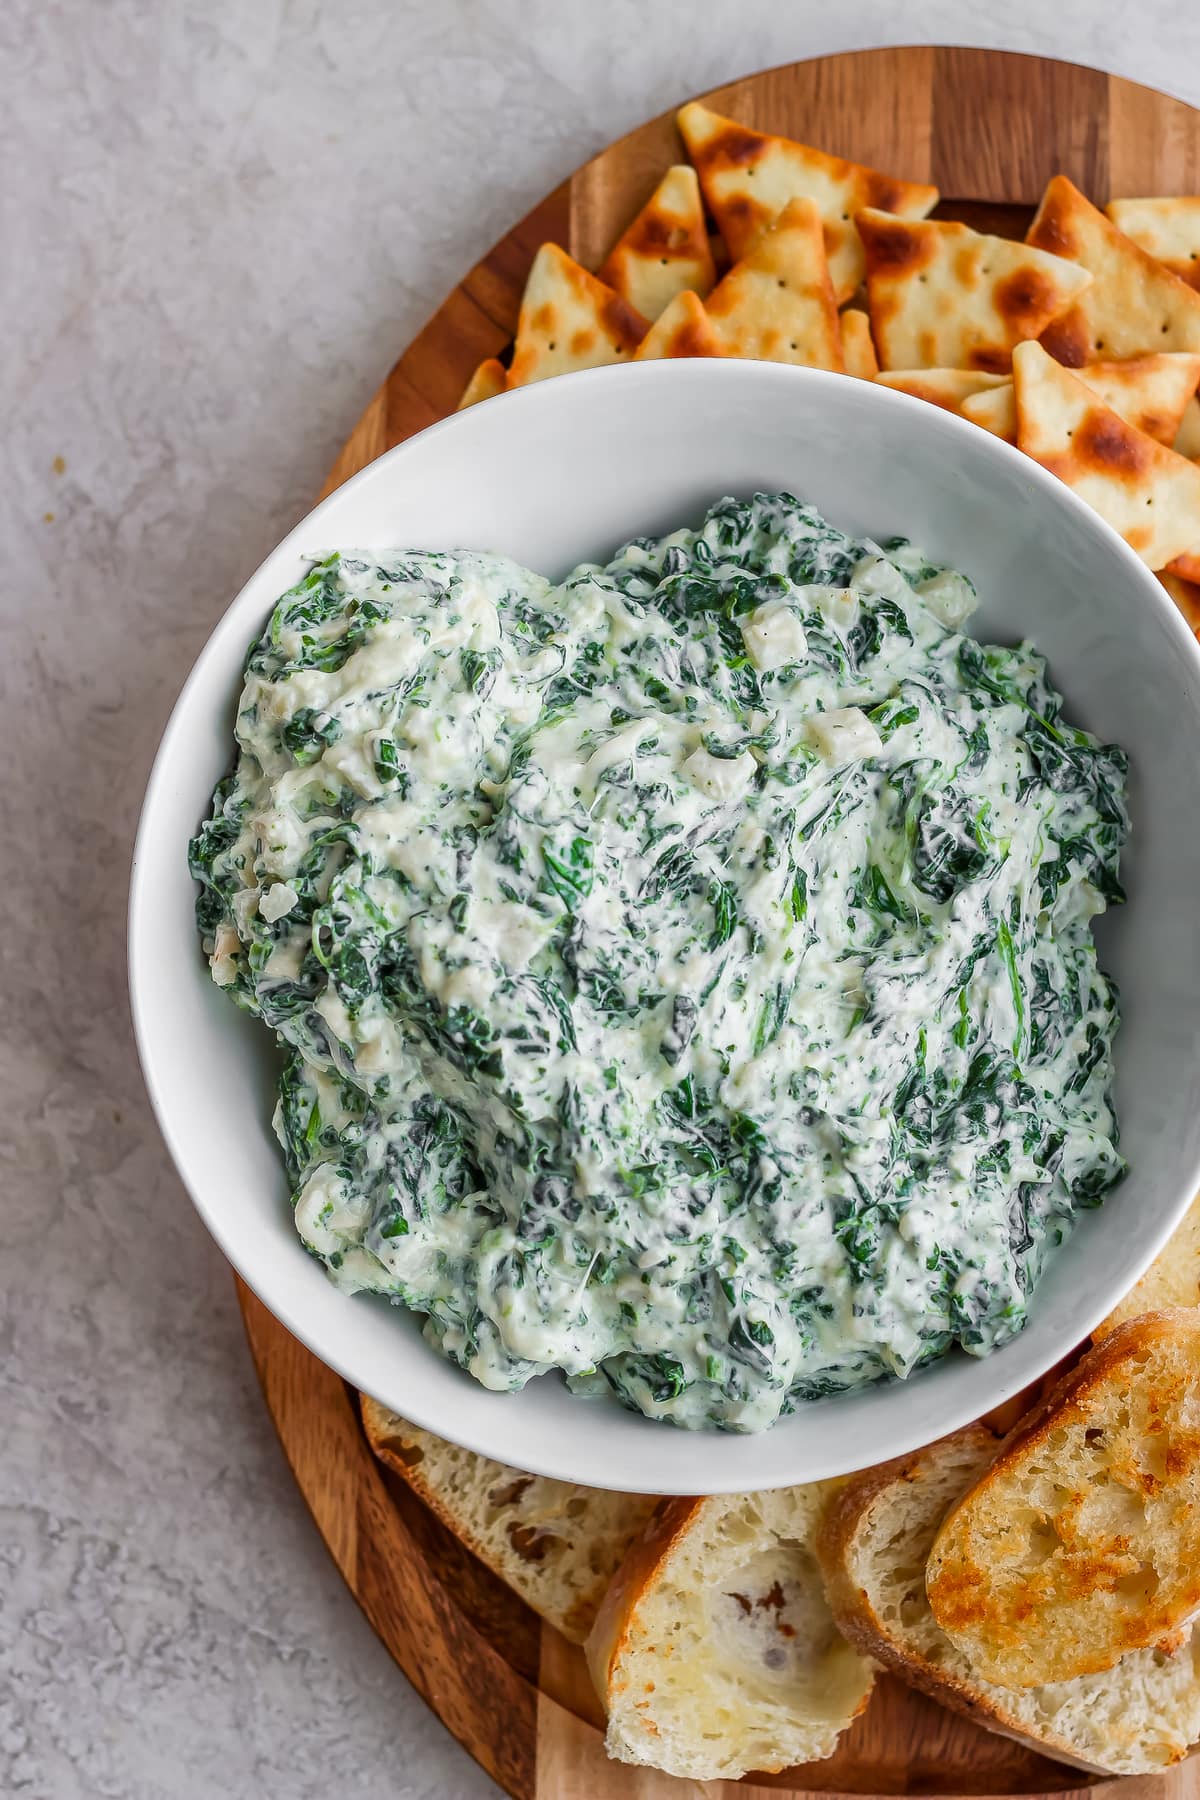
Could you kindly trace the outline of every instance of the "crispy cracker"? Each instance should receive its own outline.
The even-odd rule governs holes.
[[[675,297],[652,326],[635,353],[634,361],[680,358],[721,356],[724,352],[702,302],[694,292],[685,291]]]
[[[869,208],[856,216],[867,259],[867,293],[873,335],[883,368],[891,370],[931,367],[1008,372],[1015,343],[1038,336],[1052,319],[1070,305],[1091,278],[1078,265],[1005,239],[979,234],[960,222],[907,221]]]
[[[1195,635],[1200,638],[1200,583],[1185,580],[1167,570],[1159,574],[1158,579],[1181,612]]]
[[[1178,453],[1191,459],[1200,461],[1200,398],[1193,397],[1186,408],[1173,446]]]
[[[1027,243],[1075,262],[1091,272],[1095,281],[1041,334],[1044,345],[1056,359],[1072,367],[1107,358],[1126,358],[1152,352],[1200,350],[1200,295],[1112,224],[1065,176],[1057,175],[1049,181],[1026,239]]]
[[[1106,209],[1107,216],[1125,235],[1195,289],[1200,290],[1200,196],[1137,198],[1111,201]]]
[[[1150,568],[1159,570],[1200,541],[1200,468],[1131,426],[1069,370],[1058,363],[1039,345],[1030,341],[1017,347],[1013,361],[1019,447],[1064,481],[1113,526]]]
[[[821,216],[815,202],[806,197],[790,201],[772,227],[761,235],[751,252],[734,266],[709,296],[705,309],[724,353],[735,357],[786,362],[839,371],[843,370],[839,321],[825,253]]]
[[[1184,353],[1167,353],[1117,362],[1104,362],[1087,365],[1073,372],[1099,397],[1129,423],[1164,445],[1174,445],[1184,412],[1200,378],[1200,356]],[[968,398],[961,404],[962,415],[1011,442],[1016,442],[1016,411],[1011,382]]]
[[[863,255],[853,221],[856,212],[866,206],[912,218],[923,218],[938,201],[937,189],[929,185],[901,180],[784,137],[758,133],[693,101],[678,113],[678,127],[697,171],[708,204],[735,261],[744,256],[762,232],[795,196],[805,196],[816,201],[824,224],[831,278],[840,304],[852,296],[863,277]]]
[[[629,360],[648,328],[648,322],[608,286],[579,265],[556,244],[542,244],[532,265],[523,295],[508,385],[514,388],[552,376]]]
[[[680,164],[669,168],[652,195],[617,242],[597,276],[649,321],[657,319],[677,294],[689,289],[703,298],[714,285],[715,272],[697,176],[693,168]]]
[[[848,308],[840,314],[843,357],[846,373],[867,380],[873,380],[880,370],[870,330],[870,323],[866,312],[856,308]]]
[[[925,400],[948,411],[958,412],[970,397],[1012,385],[1007,376],[968,369],[932,367],[890,370],[880,373],[876,378],[878,383]]]
[[[496,396],[506,391],[508,386],[508,372],[496,358],[487,358],[478,365],[465,388],[456,410],[462,410],[476,403]]]

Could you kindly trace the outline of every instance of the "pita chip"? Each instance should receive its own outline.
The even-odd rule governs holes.
[[[508,372],[496,358],[487,358],[478,365],[465,388],[456,410],[462,410],[480,401],[492,398],[506,391],[508,386]]]
[[[1200,585],[1173,575],[1169,570],[1159,574],[1158,579],[1182,613],[1193,633],[1200,637]]]
[[[651,327],[635,353],[633,361],[679,358],[721,356],[723,350],[702,301],[694,292],[684,291],[674,298]]]
[[[1043,344],[1056,359],[1072,368],[1101,359],[1122,359],[1153,352],[1200,350],[1200,295],[1115,226],[1065,177],[1059,174],[1049,181],[1025,242],[1080,264],[1095,277],[1091,285],[1041,335]]]
[[[556,244],[542,244],[532,265],[522,300],[509,379],[512,389],[559,374],[630,360],[649,323],[606,284],[588,272]]]
[[[1118,229],[1174,274],[1200,291],[1200,196],[1172,198],[1137,198],[1111,201],[1106,209],[1107,216]]]
[[[1060,478],[1112,525],[1150,568],[1160,570],[1200,541],[1200,469],[1123,420],[1067,368],[1059,364],[1038,343],[1028,342],[1015,348],[1013,362],[1018,447]]]
[[[878,373],[878,362],[870,330],[868,315],[860,309],[850,308],[840,314],[843,359],[846,373],[867,380],[873,380]]]
[[[1177,453],[1194,460],[1200,461],[1200,398],[1193,397],[1187,405],[1173,446]]]
[[[791,200],[771,228],[764,232],[747,256],[734,265],[710,295],[705,308],[724,355],[799,364],[841,372],[843,367],[839,321],[827,264],[820,213],[814,201],[804,198]]]
[[[856,220],[866,253],[868,303],[874,340],[885,370],[931,367],[1008,372],[1015,343],[1038,336],[1090,283],[1087,271],[1065,259],[1008,240],[981,234],[958,222],[906,221],[877,210],[864,210]]]
[[[959,412],[970,397],[1011,386],[1009,377],[975,370],[935,367],[889,370],[878,375],[877,382],[953,412]]]
[[[1073,373],[1125,420],[1163,445],[1174,445],[1182,418],[1200,380],[1200,356],[1184,353],[1167,353],[1117,362],[1103,362],[1086,365]],[[963,415],[1009,441],[1016,442],[1016,408],[1011,383],[967,399],[962,404]]]
[[[900,180],[863,165],[841,159],[791,139],[758,133],[693,101],[678,113],[678,127],[696,170],[710,210],[735,261],[743,257],[763,231],[797,195],[815,200],[824,224],[831,277],[840,305],[851,297],[862,280],[863,255],[853,220],[860,208],[870,207],[912,218],[923,218],[937,202],[939,192],[931,185]]]
[[[688,165],[675,165],[668,170],[647,202],[618,241],[597,275],[647,320],[656,320],[676,295],[688,289],[703,298],[714,284],[715,272],[697,176]]]

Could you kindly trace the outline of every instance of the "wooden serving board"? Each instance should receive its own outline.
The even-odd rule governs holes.
[[[354,1391],[303,1348],[239,1282],[239,1300],[266,1401],[292,1470],[327,1546],[372,1626],[420,1694],[477,1761],[517,1800],[668,1800],[814,1794],[1009,1795],[1084,1793],[1089,1779],[954,1716],[886,1677],[832,1760],[776,1776],[700,1786],[606,1761],[599,1712],[579,1653],[537,1618],[459,1544],[371,1454],[361,1433]],[[732,83],[704,97],[715,107],[755,127],[792,136],[910,179],[936,182],[944,197],[937,213],[1011,236],[1021,236],[1047,178],[1060,170],[1100,204],[1115,195],[1200,193],[1200,111],[1155,92],[1083,67],[1031,57],[954,48],[919,47],[863,52],[797,63]],[[683,158],[671,111],[615,143],[550,194],[473,268],[407,349],[373,399],[331,471],[325,493],[392,446],[452,411],[477,361],[508,350],[526,273],[539,243],[552,238],[594,268],[670,163]],[[1164,1776],[1092,1784],[1096,1798],[1120,1788],[1124,1800],[1200,1800],[1200,1758]]]

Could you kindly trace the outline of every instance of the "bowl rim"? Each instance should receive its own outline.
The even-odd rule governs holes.
[[[774,385],[797,382],[838,393],[853,376],[794,365],[729,358],[664,360],[606,366],[527,385],[441,419],[382,453],[325,496],[265,555],[217,617],[183,681],[158,741],[141,805],[131,858],[126,939],[129,999],[137,1054],[152,1111],[178,1177],[206,1228],[237,1275],[281,1324],[320,1361],[363,1392],[362,1375],[288,1299],[238,1253],[228,1226],[200,1180],[194,1180],[177,1136],[151,1038],[148,993],[152,971],[142,962],[140,925],[147,903],[149,849],[167,801],[168,766],[177,742],[191,731],[191,698],[216,654],[228,620],[275,559],[321,540],[318,526],[331,509],[382,469],[419,457],[432,438],[470,428],[463,419],[503,401],[511,410],[544,408],[548,392],[566,411],[591,390],[631,381],[647,387],[686,381]],[[855,384],[876,406],[908,416],[917,431],[975,444],[977,451],[1013,468],[1096,537],[1164,626],[1200,682],[1200,643],[1159,581],[1116,530],[1065,484],[1014,446],[947,410],[895,389],[863,381]],[[999,1351],[975,1364],[994,1376],[983,1403],[964,1401],[946,1407],[935,1437],[958,1429],[1006,1402],[1049,1371],[1074,1345],[1061,1344],[1016,1375],[1004,1375]],[[1200,1186],[1199,1157],[1187,1188],[1164,1220],[1123,1264],[1122,1286],[1089,1309],[1089,1333],[1138,1281],[1166,1244]],[[498,1408],[494,1439],[460,1427],[415,1390],[399,1410],[418,1425],[474,1452],[503,1462],[504,1421]],[[559,1480],[604,1487],[604,1470],[594,1465],[583,1474],[550,1443],[545,1454],[523,1455],[521,1468]],[[926,1431],[897,1432],[886,1455],[908,1454],[934,1440]],[[803,1480],[851,1472],[879,1460],[865,1448],[857,1462],[817,1465]],[[736,1459],[725,1477],[715,1456],[711,1493],[735,1491],[746,1485]],[[694,1487],[631,1484],[622,1478],[620,1486],[647,1492],[694,1492]],[[713,1447],[729,1441],[728,1435],[703,1429],[689,1434]],[[848,1402],[866,1388],[820,1402],[822,1408]],[[658,1434],[679,1433],[662,1421],[640,1420]]]

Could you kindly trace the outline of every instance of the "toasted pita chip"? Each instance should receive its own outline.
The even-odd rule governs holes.
[[[948,411],[958,412],[970,397],[1012,385],[1009,377],[976,370],[935,367],[891,370],[880,373],[876,378],[878,383],[925,400]]]
[[[496,358],[487,358],[479,364],[472,375],[455,410],[462,410],[480,401],[494,397],[506,391],[508,384],[508,372]]]
[[[1200,291],[1200,196],[1169,198],[1137,198],[1111,201],[1106,209],[1107,215],[1117,228],[1177,276]]]
[[[1014,445],[1017,437],[1016,408],[1012,379],[1001,380],[998,386],[966,396],[959,407],[960,415]]]
[[[1177,453],[1196,461],[1200,461],[1200,398],[1195,397],[1187,404],[1173,447]]]
[[[855,216],[867,258],[867,293],[873,336],[883,367],[890,370],[932,367],[1008,372],[1015,343],[1036,336],[1089,284],[1088,272],[1063,259],[1008,240],[979,234],[959,222],[907,221],[870,208]]]
[[[1200,541],[1200,469],[1127,423],[1065,367],[1057,363],[1038,343],[1026,342],[1014,350],[1013,365],[1019,448],[1060,478],[1105,518],[1152,569],[1160,570]]]
[[[873,380],[880,370],[870,330],[868,315],[862,310],[851,308],[840,313],[843,357],[846,373],[867,380]]]
[[[1025,242],[1074,262],[1090,271],[1095,281],[1041,335],[1043,344],[1057,360],[1074,368],[1101,359],[1131,357],[1152,352],[1200,350],[1200,296],[1116,227],[1065,176],[1057,175],[1049,181]]]
[[[703,298],[714,285],[715,272],[696,171],[683,164],[670,167],[641,211],[619,239],[597,276],[649,321],[657,319],[677,294],[689,289]]]
[[[578,264],[556,244],[542,244],[532,265],[523,295],[508,385],[514,388],[552,376],[629,360],[648,328],[648,322],[619,295]]]
[[[735,261],[744,256],[762,232],[795,196],[809,197],[817,203],[824,225],[831,278],[840,304],[852,296],[863,277],[863,254],[853,222],[856,211],[866,206],[912,218],[923,218],[938,201],[937,189],[927,184],[903,181],[786,138],[756,132],[697,103],[687,104],[678,115],[679,129],[698,174],[708,204]]]
[[[1177,606],[1195,635],[1200,638],[1200,584],[1180,578],[1168,570],[1160,573],[1158,579]]]
[[[1175,442],[1181,420],[1200,376],[1200,356],[1184,353],[1168,353],[1125,361],[1089,364],[1073,372],[1124,420],[1169,447]],[[1016,442],[1016,411],[1011,383],[965,399],[961,408],[963,415],[1011,442]]]
[[[702,302],[695,293],[686,290],[673,299],[650,329],[635,353],[634,361],[676,358],[720,356],[724,353],[719,340]]]
[[[839,371],[843,370],[839,321],[827,264],[820,212],[811,198],[792,199],[771,228],[761,235],[750,254],[734,265],[710,295],[705,308],[724,354],[737,357],[786,362]]]

